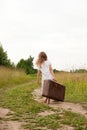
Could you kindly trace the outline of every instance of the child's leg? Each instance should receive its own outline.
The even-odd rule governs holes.
[[[44,103],[46,103],[48,98],[47,97],[44,101]]]
[[[48,103],[46,104],[50,104],[50,98],[46,99],[48,100]]]

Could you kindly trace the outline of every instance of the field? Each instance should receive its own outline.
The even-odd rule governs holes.
[[[0,107],[3,108],[7,108],[14,112],[9,112],[6,118],[4,117],[0,117],[0,124],[7,121],[15,121],[22,122],[22,128],[24,128],[27,130],[52,130],[61,130],[65,128],[65,126],[69,126],[64,130],[71,130],[71,128],[75,129],[76,130],[87,130],[87,118],[82,115],[78,113],[73,112],[69,110],[61,109],[56,109],[45,104],[35,101],[32,94],[32,92],[36,89],[41,87],[37,85],[36,80],[36,75],[27,75],[22,71],[15,70],[11,69],[3,68],[5,67],[0,67]],[[86,112],[87,108],[87,73],[68,73],[60,72],[55,74],[56,76],[56,80],[60,83],[66,86],[65,102],[78,103],[83,107]],[[52,111],[53,113],[49,115],[44,116],[40,116],[39,113],[43,112],[44,113],[46,111]],[[3,128],[0,128],[0,130],[3,130]]]

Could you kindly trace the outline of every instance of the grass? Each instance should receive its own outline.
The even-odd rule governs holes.
[[[0,67],[0,72],[0,107],[3,107],[11,109],[15,113],[8,113],[8,118],[4,119],[5,118],[0,118],[0,120],[15,120],[25,122],[25,125],[22,126],[30,130],[35,130],[47,129],[56,130],[64,125],[68,125],[73,127],[77,130],[86,130],[87,120],[86,118],[78,114],[74,113],[70,111],[66,111],[62,110],[62,113],[60,109],[58,110],[53,109],[46,105],[39,103],[33,99],[32,93],[38,86],[36,83],[36,75],[27,75],[23,72],[22,71],[12,70]],[[55,75],[58,82],[63,84],[66,86],[66,90],[65,101],[74,102],[79,102],[84,104],[85,110],[87,107],[87,100],[86,96],[87,90],[87,83],[86,85],[87,78],[87,74],[83,74],[65,73],[59,73]],[[54,114],[42,117],[37,114],[43,111],[43,112],[46,110],[50,110],[55,112]]]
[[[56,74],[56,78],[58,82],[66,86],[66,90],[65,101],[72,102],[80,102],[81,103],[86,102],[87,104],[87,73],[58,73],[60,74]]]
[[[26,75],[25,72],[24,72],[20,70],[20,71],[16,69],[5,68],[5,67],[0,66],[0,88],[4,88],[5,86],[5,88],[11,86],[20,85],[18,84],[29,83],[27,82],[32,81],[32,79],[36,78],[36,76],[32,74],[30,75]]]
[[[11,86],[19,84],[24,83],[29,81],[29,76],[26,76],[26,74],[24,72],[18,71],[14,69],[7,68],[3,67],[0,67],[0,88],[4,87]],[[21,76],[20,77],[20,75],[21,75]]]

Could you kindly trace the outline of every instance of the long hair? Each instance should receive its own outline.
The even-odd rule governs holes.
[[[45,61],[47,60],[47,56],[45,52],[40,52],[38,56],[38,58],[36,62],[36,65],[41,67],[41,64]]]

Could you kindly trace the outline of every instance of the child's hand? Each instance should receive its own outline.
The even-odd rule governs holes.
[[[53,81],[57,82],[56,78],[55,80],[54,78]]]

